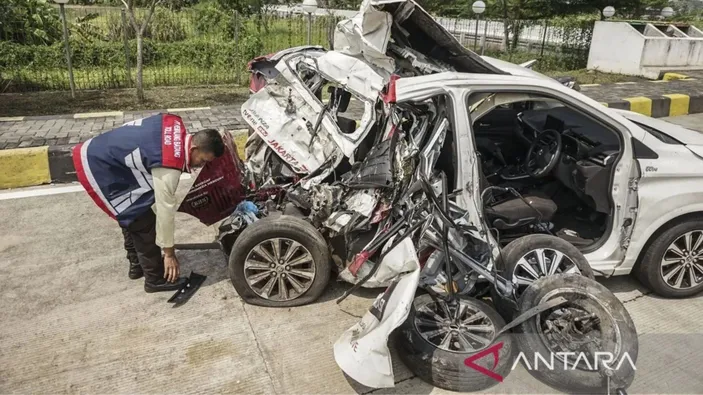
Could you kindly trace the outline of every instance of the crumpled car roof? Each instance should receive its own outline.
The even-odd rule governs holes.
[[[359,14],[352,18],[339,23],[335,35],[335,50],[352,55],[360,55],[373,64],[392,72],[392,60],[385,54],[392,44],[416,51],[428,58],[453,68],[445,71],[491,74],[506,74],[501,69],[484,60],[477,54],[461,45],[458,40],[441,25],[414,0],[364,0],[361,6]]]

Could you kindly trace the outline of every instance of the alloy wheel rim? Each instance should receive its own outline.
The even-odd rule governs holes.
[[[489,346],[496,332],[495,324],[484,312],[463,300],[459,300],[451,305],[441,300],[432,301],[421,306],[417,306],[414,321],[415,328],[425,341],[442,350],[457,353],[472,353]]]
[[[660,269],[660,274],[665,283],[670,287],[676,289],[689,289],[703,284],[703,230],[692,230],[680,236],[671,243],[665,252],[661,260]]]
[[[542,248],[529,251],[518,260],[513,270],[512,277],[514,296],[518,299],[526,289],[533,283],[540,278],[551,275],[558,274],[581,274],[581,272],[571,258],[562,252],[548,248]]]
[[[315,278],[315,267],[313,258],[308,249],[298,242],[287,238],[271,238],[261,242],[249,251],[244,264],[244,276],[250,289],[259,296],[267,300],[282,302],[298,298],[310,289]]]

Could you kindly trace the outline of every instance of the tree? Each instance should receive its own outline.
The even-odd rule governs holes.
[[[138,0],[121,0],[125,7],[129,18],[130,24],[133,29],[134,30],[137,42],[137,60],[136,64],[137,72],[136,81],[137,97],[140,102],[144,102],[145,98],[143,86],[143,37],[150,22],[153,16],[156,6],[160,4],[162,0],[145,0],[149,7],[147,14],[139,24],[135,12],[135,8],[138,4]]]

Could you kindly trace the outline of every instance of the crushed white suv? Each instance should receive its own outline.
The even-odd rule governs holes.
[[[319,47],[292,48],[251,63],[256,75],[250,99],[242,106],[242,115],[253,131],[247,143],[246,186],[259,199],[286,196],[327,239],[330,256],[342,280],[359,281],[348,271],[367,239],[348,236],[385,218],[394,197],[390,184],[403,184],[408,176],[400,162],[417,154],[430,137],[446,134],[436,152],[427,153],[446,176],[454,199],[469,215],[481,238],[492,247],[493,260],[518,294],[537,279],[553,273],[583,272],[582,256],[595,274],[606,276],[634,273],[659,296],[686,297],[703,289],[703,134],[659,120],[608,108],[557,81],[525,67],[477,55],[463,47],[412,0],[365,1],[356,17],[340,22],[335,33],[335,49],[329,52]],[[534,234],[553,235],[573,246],[573,254],[541,246],[505,259],[517,247],[510,242]],[[220,240],[228,254],[243,225],[225,226]],[[381,144],[398,130],[408,138],[406,145],[391,149]],[[244,255],[232,275],[235,284],[246,264]],[[320,293],[324,286],[311,282],[297,293],[303,296],[313,287]],[[347,195],[352,184],[369,189]],[[366,177],[364,184],[348,178],[352,175]],[[349,107],[357,107],[358,113],[347,112]],[[239,280],[244,290],[252,286]],[[267,291],[267,303],[275,303]],[[293,303],[292,296],[280,300]]]

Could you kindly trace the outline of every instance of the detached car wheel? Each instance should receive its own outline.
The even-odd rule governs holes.
[[[646,251],[638,269],[638,273],[640,280],[657,294],[664,297],[678,298],[691,296],[703,291],[703,220],[697,219],[675,225],[658,236]]]
[[[576,247],[562,239],[549,235],[535,234],[519,238],[511,242],[502,251],[499,267],[501,276],[513,284],[513,297],[517,302],[529,286],[539,279],[543,277],[559,274],[578,274],[593,279],[594,274],[588,262],[584,256]],[[515,314],[515,309],[512,304],[497,295],[495,288],[491,286],[493,304],[506,321],[511,321]]]
[[[328,248],[321,234],[310,224],[296,217],[281,215],[282,216],[264,218],[253,223],[243,230],[232,247],[232,251],[229,260],[229,274],[234,287],[245,302],[250,304],[271,307],[288,307],[308,304],[314,301],[322,294],[329,280],[331,267]]]
[[[511,337],[506,333],[494,340],[495,335],[506,324],[499,314],[488,304],[473,298],[462,297],[456,305],[452,306],[440,299],[435,300],[428,293],[415,298],[407,319],[392,335],[394,345],[402,361],[410,370],[424,381],[440,388],[453,391],[468,392],[484,390],[497,384],[510,373],[516,349]],[[477,367],[472,367],[467,364],[467,359]],[[494,373],[492,378],[486,371]]]
[[[524,356],[521,360],[531,375],[540,381],[566,393],[614,393],[619,389],[627,389],[634,379],[638,354],[638,339],[634,324],[625,307],[613,293],[594,280],[575,274],[547,276],[533,283],[524,293],[519,304],[520,312],[525,312],[550,300],[560,297],[566,298],[567,302],[539,313],[518,326],[514,335],[516,344]],[[537,361],[543,359],[554,366],[549,366]],[[611,372],[609,381],[606,371]]]

